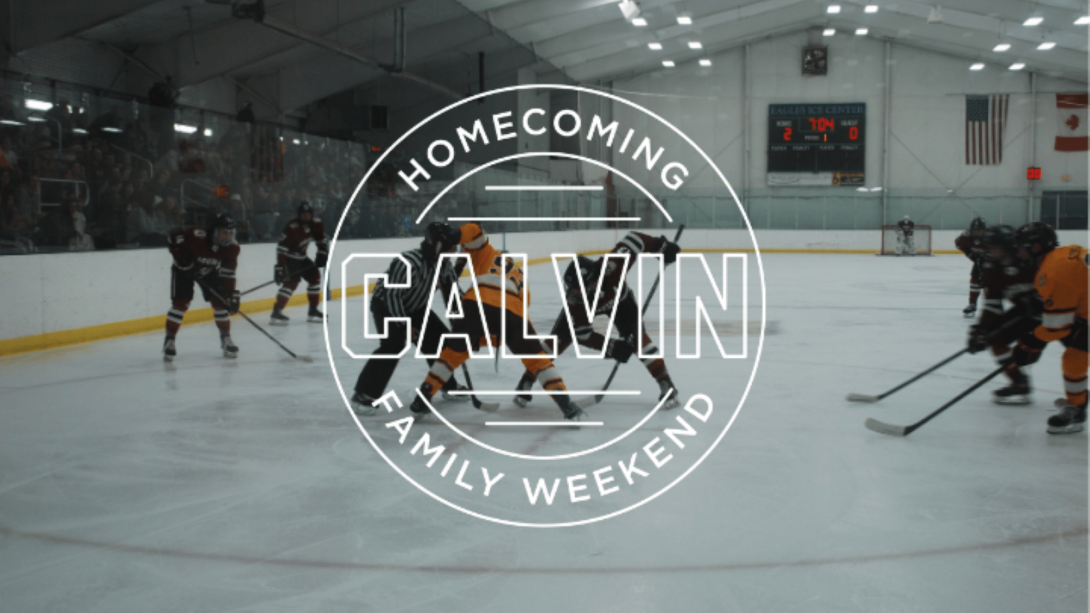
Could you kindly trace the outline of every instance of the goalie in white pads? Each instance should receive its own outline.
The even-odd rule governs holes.
[[[647,332],[639,324],[639,308],[634,293],[628,286],[626,279],[628,271],[640,253],[662,254],[667,265],[675,261],[681,247],[662,236],[657,238],[637,232],[630,232],[612,249],[611,254],[629,254],[628,266],[621,265],[621,258],[602,258],[596,261],[581,255],[572,261],[564,275],[566,297],[573,320],[570,328],[562,309],[551,332],[558,340],[557,356],[561,355],[572,343],[571,328],[575,331],[576,339],[582,346],[597,350],[606,347],[605,357],[624,363],[636,352],[638,342],[644,355],[654,355],[659,353]],[[678,393],[671,379],[663,358],[647,358],[640,359],[660,387],[660,401],[665,400],[662,408],[672,408],[678,405]],[[593,317],[588,317],[588,309],[595,305],[593,316],[609,316],[613,311],[615,301],[619,301],[614,323],[622,338],[611,339],[593,330]],[[531,372],[525,372],[516,389],[523,392],[532,388],[535,379]],[[521,406],[526,406],[531,397],[521,393],[514,401]],[[598,288],[597,303],[593,294]],[[584,288],[587,301],[584,306]]]
[[[899,229],[897,236],[897,243],[895,249],[897,255],[902,255],[907,253],[909,255],[916,255],[916,249],[914,239],[914,228],[915,224],[912,220],[909,215],[905,215],[903,219],[899,221],[897,225]]]

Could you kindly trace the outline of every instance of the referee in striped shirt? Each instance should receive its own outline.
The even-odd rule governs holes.
[[[401,258],[394,258],[385,273],[391,285],[402,285],[411,280],[410,287],[388,287],[381,278],[375,287],[370,306],[378,330],[385,330],[385,320],[390,317],[406,317],[411,319],[411,330],[406,330],[405,321],[390,322],[389,333],[372,355],[397,356],[405,346],[406,335],[427,354],[437,354],[442,335],[451,332],[447,326],[429,306],[436,287],[431,285],[441,253],[454,253],[461,239],[460,231],[445,223],[433,222],[427,227],[420,247],[400,254],[412,266],[406,267]],[[397,358],[373,358],[368,360],[358,377],[351,403],[357,414],[372,415],[376,410],[372,403],[383,394],[399,363]],[[443,261],[438,285],[446,294],[460,275],[466,259],[460,259],[456,267],[451,266],[449,260]],[[448,395],[449,391],[468,388],[460,386],[452,376],[443,389],[445,399],[464,401],[469,397]],[[424,336],[420,339],[420,331],[428,320]],[[427,359],[429,367],[436,360]]]

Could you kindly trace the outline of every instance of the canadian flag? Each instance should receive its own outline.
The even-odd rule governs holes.
[[[1058,129],[1054,148],[1058,151],[1088,151],[1087,112],[1088,94],[1056,94],[1058,114]]]

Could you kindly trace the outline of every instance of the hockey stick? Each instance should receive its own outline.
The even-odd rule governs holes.
[[[876,396],[855,393],[851,393],[847,396],[847,400],[853,402],[859,402],[874,403],[894,393],[938,369],[969,351],[968,348],[964,348],[959,351],[901,384],[883,393]]]
[[[890,436],[904,437],[921,427],[929,421],[1004,371],[1011,360],[1007,360],[988,375],[948,402],[918,422],[907,426],[900,426],[888,424],[868,417],[864,426],[873,431]]]
[[[255,322],[243,312],[240,309],[237,313],[262,333],[293,358],[307,362],[313,362],[313,358],[305,354],[297,354],[289,349]],[[201,282],[202,287],[226,305],[227,303],[215,290]]]
[[[849,401],[856,402],[874,403],[896,392],[950,362],[965,353],[969,352],[969,348],[965,348],[947,358],[903,383],[882,394],[875,396],[853,393],[849,394],[847,398]],[[1023,316],[1013,318],[988,334],[986,340],[990,342],[1015,324],[1023,321],[1027,317]]]
[[[606,394],[599,394],[573,403],[581,409],[585,409],[600,403]],[[651,299],[655,294],[661,280],[661,274],[656,279],[646,299],[642,312],[645,315],[651,303]],[[620,362],[616,362],[611,373],[600,391],[607,391],[619,369]],[[678,242],[685,228],[685,224],[680,225],[673,241],[674,243]]]
[[[470,391],[470,397],[474,407],[485,412],[496,412],[499,408],[499,403],[492,403],[482,402],[472,391],[474,387],[470,375],[467,364],[463,363],[462,367],[463,373],[466,379],[467,385]]]
[[[242,292],[240,292],[240,296],[243,296],[265,287],[272,284],[276,283],[275,279],[254,287]],[[320,268],[316,266],[309,266],[296,272],[296,274],[300,274],[307,272],[312,269]]]

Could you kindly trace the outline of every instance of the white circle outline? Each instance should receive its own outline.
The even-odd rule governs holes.
[[[669,491],[697,468],[716,447],[734,423],[752,387],[762,354],[767,316],[767,295],[763,265],[754,231],[743,206],[733,188],[711,158],[685,134],[661,117],[638,104],[612,94],[577,86],[545,84],[511,86],[481,93],[450,104],[418,123],[390,146],[371,167],[357,186],[347,204],[330,243],[329,255],[333,255],[339,233],[353,202],[371,174],[398,145],[419,129],[437,117],[458,106],[486,96],[512,91],[536,89],[552,89],[577,91],[608,98],[639,110],[671,129],[700,154],[728,189],[746,223],[754,248],[761,284],[761,326],[754,366],[741,399],[725,427],[703,454],[682,474],[656,492],[636,503],[604,515],[576,521],[557,523],[532,523],[507,520],[490,516],[467,509],[448,501],[420,485],[391,461],[370,436],[352,409],[336,369],[333,352],[330,344],[328,319],[322,323],[331,370],[347,410],[361,431],[375,450],[396,472],[422,492],[448,507],[477,518],[499,524],[517,527],[540,528],[554,528],[587,525],[617,516],[642,506]],[[328,290],[330,269],[326,269],[323,281],[323,293]]]

